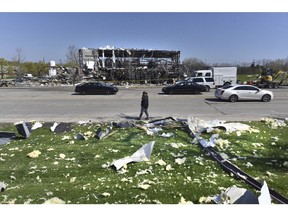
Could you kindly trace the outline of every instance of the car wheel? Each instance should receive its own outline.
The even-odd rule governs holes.
[[[269,89],[273,88],[273,83],[269,83],[268,86]]]
[[[209,92],[210,90],[210,86],[205,86],[206,90],[206,92]]]
[[[277,83],[275,83],[274,86],[274,88],[279,88],[279,84]]]
[[[81,95],[85,95],[87,93],[86,90],[82,90],[81,93]]]
[[[227,86],[232,84],[229,82],[225,82],[223,86]]]
[[[238,100],[238,96],[236,95],[232,95],[229,97],[229,101],[233,103],[237,101]]]
[[[173,94],[174,93],[173,90],[169,90],[168,92],[169,94]]]
[[[265,102],[269,102],[271,100],[271,96],[267,94],[266,94],[262,97],[262,101]]]
[[[105,93],[107,95],[111,94],[111,91],[110,90],[106,90]]]

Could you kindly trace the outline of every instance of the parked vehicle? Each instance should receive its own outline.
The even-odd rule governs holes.
[[[260,100],[264,102],[269,102],[272,98],[273,100],[273,92],[272,92],[268,90],[264,90],[252,85],[237,85],[233,86],[229,85],[230,86],[224,86],[220,88],[216,89],[214,94],[216,98],[225,100],[229,100],[231,102],[235,102],[239,100]]]
[[[33,79],[33,75],[31,74],[25,74],[23,77],[24,80],[32,80]]]
[[[207,93],[209,91],[210,91],[211,88],[215,88],[216,87],[215,84],[214,78],[210,77],[192,77],[188,78],[185,80],[195,82],[199,84],[204,85],[206,88]]]
[[[253,84],[258,87],[261,88],[279,88],[281,85],[285,85],[286,80],[288,80],[288,72],[286,71],[281,71],[275,72],[274,70],[267,68],[261,75]]]
[[[188,81],[180,81],[175,84],[170,86],[167,86],[162,88],[162,92],[166,94],[188,94],[190,93],[195,94],[199,94],[200,92],[204,92],[206,91],[206,87],[203,85],[198,84],[194,82]]]
[[[88,83],[84,83],[76,85],[75,90],[76,93],[85,94],[104,94],[108,95],[111,94],[115,94],[118,92],[118,88],[114,86],[111,84],[104,83],[100,82],[86,82]]]
[[[214,79],[216,87],[219,87],[227,85],[235,85],[237,82],[237,67],[212,67],[208,70],[199,70],[195,71],[192,73],[192,77],[210,77]]]

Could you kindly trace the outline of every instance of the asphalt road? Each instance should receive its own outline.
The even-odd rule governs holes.
[[[219,101],[214,98],[214,88],[209,92],[205,92],[199,95],[166,95],[161,93],[162,86],[155,87],[147,86],[124,88],[126,87],[119,87],[119,92],[115,95],[82,95],[74,94],[74,86],[65,86],[61,87],[46,87],[24,88],[0,88],[0,123],[8,122],[13,123],[20,121],[28,121],[35,120],[48,122],[74,122],[90,120],[94,122],[99,122],[115,120],[128,120],[138,118],[140,110],[140,102],[143,90],[147,91],[149,95],[149,111],[151,119],[157,119],[171,116],[177,118],[186,119],[189,115],[205,120],[211,120],[216,119],[230,121],[259,120],[263,117],[267,117],[271,116],[278,117],[288,117],[288,87],[284,87],[277,89],[271,89],[274,93],[274,100],[267,103],[255,101],[247,101],[234,103],[223,101]]]

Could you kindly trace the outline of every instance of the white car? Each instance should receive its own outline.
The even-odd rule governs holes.
[[[206,91],[210,91],[211,88],[215,88],[215,82],[213,78],[211,77],[191,77],[187,78],[188,81],[192,81],[205,86],[206,87]]]
[[[233,86],[229,85],[228,86],[224,86],[220,88],[216,89],[214,94],[216,98],[225,100],[229,100],[231,102],[235,102],[239,100],[260,100],[264,102],[269,102],[273,97],[274,96],[272,91],[261,89],[252,85],[237,85]]]

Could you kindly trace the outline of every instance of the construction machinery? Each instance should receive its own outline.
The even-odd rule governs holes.
[[[286,85],[288,80],[288,73],[287,71],[283,71],[281,70],[275,73],[273,69],[268,68],[263,72],[253,84],[260,88],[279,88],[279,86],[284,85]]]

